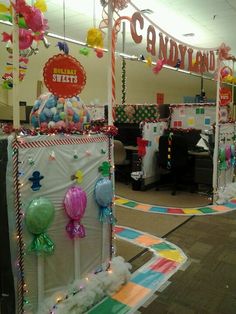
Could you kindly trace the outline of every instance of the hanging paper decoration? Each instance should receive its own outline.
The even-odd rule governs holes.
[[[67,56],[69,53],[69,48],[66,42],[58,42],[57,45],[60,51],[63,51]]]
[[[87,44],[88,45],[95,48],[103,48],[104,44],[103,43],[103,35],[100,29],[94,28],[92,28],[88,30],[86,42]]]
[[[137,138],[138,152],[138,156],[141,157],[145,156],[146,154],[146,146],[148,145],[148,141],[143,139],[139,137]]]
[[[153,67],[153,72],[154,74],[158,74],[161,70],[162,69],[164,64],[165,64],[165,60],[163,59],[158,59],[154,68]]]
[[[21,57],[27,58],[33,54],[38,52],[38,48],[33,47],[41,40],[43,41],[46,48],[50,47],[45,37],[44,36],[45,32],[48,28],[47,21],[41,12],[45,12],[47,8],[44,0],[37,0],[33,6],[28,5],[25,0],[19,0],[11,4],[9,7],[3,4],[0,4],[0,19],[8,21],[12,23],[13,18],[12,15],[12,6],[13,6],[18,16],[18,20],[17,21],[19,28],[19,81],[22,81],[25,75],[27,67],[28,59],[23,66],[22,62]],[[2,86],[5,89],[9,89],[13,88],[13,77],[12,62],[7,62],[5,73],[2,77],[3,81]],[[9,43],[13,43],[12,34],[4,32],[2,34],[2,41],[7,43],[6,48],[10,55],[12,55],[12,50],[10,46],[9,48]]]
[[[25,217],[25,222],[28,229],[34,236],[33,242],[29,245],[28,250],[31,252],[35,252],[39,254],[44,252],[45,253],[53,253],[54,249],[54,243],[49,237],[46,232],[53,220],[55,212],[55,208],[50,200],[46,198],[41,197],[31,201],[31,202],[26,210]]]
[[[112,182],[106,177],[105,177],[98,180],[95,186],[95,199],[100,208],[99,209],[99,220],[102,222],[107,222],[111,224],[115,224],[116,220],[112,212],[111,205],[113,197],[113,193]]]
[[[150,56],[146,58],[146,63],[150,68],[152,64],[152,58]]]
[[[77,238],[81,238],[85,237],[85,230],[84,226],[79,222],[83,218],[87,204],[87,196],[86,194],[81,187],[75,186],[70,188],[69,189],[66,194],[64,201],[64,208],[70,220],[66,227],[66,230],[68,234],[71,239]]]
[[[104,54],[103,50],[98,48],[95,48],[94,50],[96,54],[96,55],[98,58],[102,58]]]
[[[81,54],[85,56],[88,56],[89,54],[89,49],[86,47],[84,47],[80,49],[79,52]]]

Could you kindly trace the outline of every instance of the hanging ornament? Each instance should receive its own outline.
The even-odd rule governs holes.
[[[98,58],[102,58],[104,54],[103,50],[101,49],[95,48],[97,49],[94,49],[96,53],[96,55]]]
[[[67,56],[69,53],[69,48],[66,42],[58,42],[57,45],[60,51],[63,51]]]
[[[146,59],[146,63],[150,68],[152,64],[152,59],[149,55]]]
[[[87,204],[87,197],[86,193],[82,190],[82,188],[75,186],[76,187],[71,187],[67,192],[64,201],[64,208],[70,220],[66,227],[66,230],[68,234],[71,239],[77,238],[81,238],[85,237],[85,230],[84,226],[79,222],[83,218]]]
[[[154,74],[158,74],[162,69],[164,64],[165,64],[165,60],[163,59],[158,59],[154,68],[153,67],[153,72]]]
[[[99,166],[99,171],[101,172],[104,177],[108,177],[110,175],[110,171],[111,165],[109,162],[105,161],[105,163],[104,161],[100,167]]]
[[[88,56],[89,54],[89,49],[86,47],[84,47],[80,49],[79,52],[81,54],[85,56]]]
[[[88,45],[95,48],[103,48],[103,35],[100,29],[95,28],[95,27],[88,30],[86,42],[87,44]]]
[[[33,200],[31,202],[26,210],[25,217],[25,222],[28,229],[34,236],[33,242],[29,245],[28,250],[31,252],[35,252],[39,254],[44,252],[45,253],[52,253],[54,250],[54,243],[49,237],[46,232],[53,220],[55,212],[55,208],[50,200],[46,198],[41,197]]]

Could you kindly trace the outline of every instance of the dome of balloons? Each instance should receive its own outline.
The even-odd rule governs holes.
[[[84,125],[90,122],[90,115],[85,105],[83,104],[78,96],[66,99],[57,97],[51,93],[47,93],[39,96],[39,97],[35,102],[31,111],[30,118],[31,123],[34,128],[39,128],[37,127],[45,128],[49,128],[62,129],[67,128],[79,130],[82,130]]]

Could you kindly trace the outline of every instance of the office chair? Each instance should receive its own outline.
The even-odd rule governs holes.
[[[127,157],[126,151],[122,142],[118,140],[114,140],[114,158],[115,172],[115,176],[118,181],[123,181],[127,183],[129,183],[130,179],[130,171],[131,173],[130,167],[131,169],[130,164],[131,164],[130,160],[126,159]]]
[[[159,140],[159,144],[158,163],[160,170],[163,169],[170,175],[171,184],[172,188],[172,195],[175,195],[178,183],[181,183],[182,180],[186,175],[188,171],[188,147],[186,139],[182,136],[177,134],[169,133],[171,134],[166,134],[161,136]],[[159,190],[159,184],[156,189]]]

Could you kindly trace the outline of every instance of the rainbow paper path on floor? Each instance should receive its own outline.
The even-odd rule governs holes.
[[[156,205],[151,205],[142,203],[132,200],[118,196],[115,196],[114,203],[115,201],[115,205],[145,212],[150,213],[164,214],[179,215],[191,216],[196,215],[203,215],[222,214],[236,209],[236,198],[232,199],[226,203],[222,205],[209,205],[201,207],[188,208],[182,207],[184,208],[178,207],[168,207]]]
[[[132,274],[132,275],[130,280],[117,292],[109,297],[106,298],[100,303],[88,312],[90,314],[120,314],[133,313],[143,304],[187,261],[187,258],[183,251],[175,245],[161,238],[133,229],[121,226],[116,226],[114,230],[116,237],[147,249],[153,252],[153,258]]]

